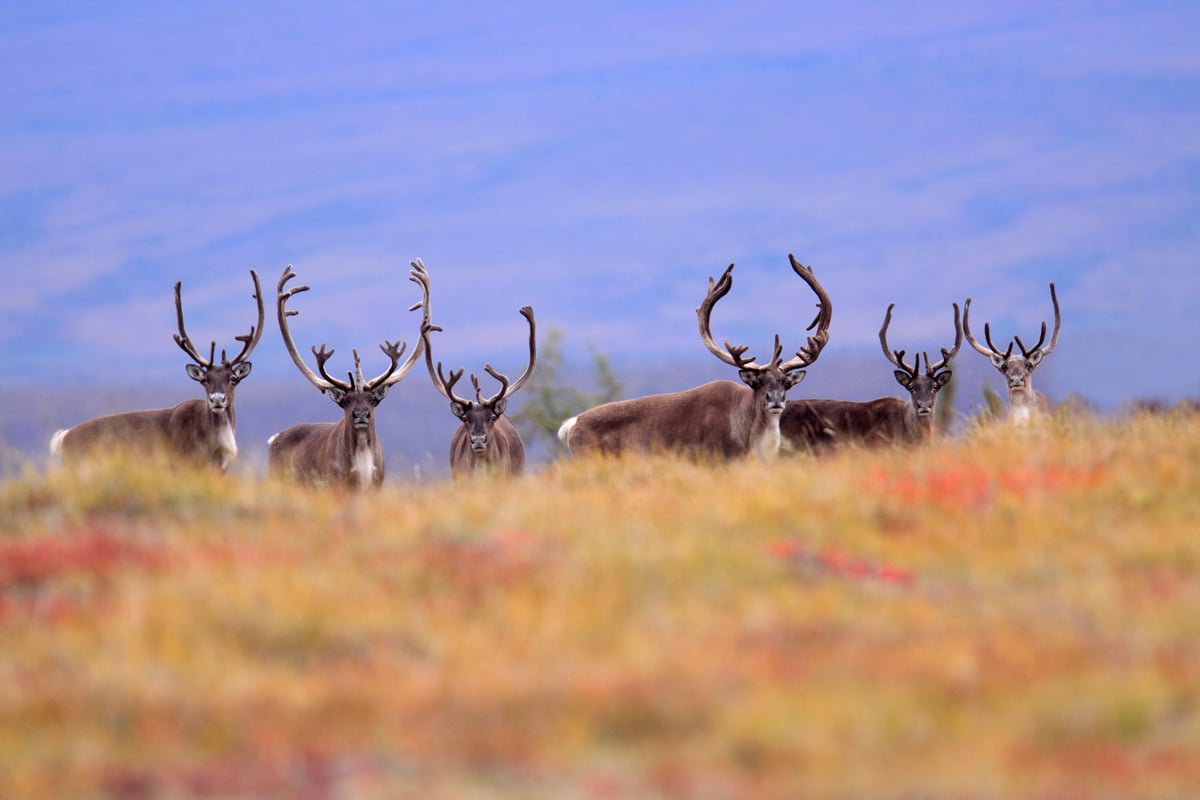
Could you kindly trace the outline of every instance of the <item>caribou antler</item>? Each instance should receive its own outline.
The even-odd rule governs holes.
[[[296,315],[299,311],[286,309],[286,303],[292,296],[311,290],[307,284],[285,290],[286,283],[297,276],[289,264],[283,272],[277,286],[277,317],[285,347],[294,363],[305,378],[323,393],[332,388],[345,388],[340,381],[333,379],[325,373],[324,364],[334,352],[326,350],[323,343],[319,353],[314,346],[313,352],[324,377],[317,376],[300,355],[292,337],[287,321],[289,317]]]
[[[510,383],[507,376],[495,370],[490,363],[485,365],[485,371],[501,384],[500,392],[485,401],[481,399],[481,392],[476,374],[472,373],[470,377],[476,389],[477,401],[490,405],[515,393],[532,375],[536,360],[536,332],[534,314],[531,306],[524,306],[518,312],[528,320],[530,330],[529,341],[530,358],[525,369],[515,382]],[[451,371],[451,379],[447,381],[442,370],[442,363],[438,361],[436,373],[433,364],[432,351],[429,332],[444,330],[441,326],[425,323],[422,327],[422,344],[424,351],[426,364],[435,387],[450,401],[469,405],[469,401],[453,396],[451,390],[454,383],[460,378],[464,370]]]
[[[805,330],[817,329],[815,333],[807,338],[806,345],[797,352],[796,357],[781,365],[780,369],[786,372],[811,365],[818,357],[828,341],[828,332],[832,317],[832,306],[829,296],[817,279],[811,267],[806,267],[796,260],[793,254],[789,253],[788,257],[793,270],[805,281],[818,297],[818,311],[813,321]]]
[[[960,321],[960,311],[957,302],[952,303],[954,311],[954,321],[956,332],[956,337],[954,345],[952,349],[941,348],[942,360],[931,366],[928,353],[925,353],[925,358],[927,373],[932,376],[942,369],[945,369],[957,353],[960,348],[963,336],[963,327]]]
[[[258,324],[251,327],[249,333],[237,336],[234,339],[242,343],[242,349],[232,360],[228,359],[224,350],[222,350],[222,363],[227,366],[233,366],[245,360],[257,344],[262,333],[264,318],[264,310],[261,289],[257,273],[252,268],[250,272],[254,285],[255,291],[253,296],[257,302],[258,312]],[[181,296],[181,281],[174,284],[174,296],[177,315],[178,333],[173,335],[173,339],[184,352],[201,366],[207,369],[213,366],[216,350],[216,342],[212,341],[208,360],[202,357],[185,330]]]
[[[922,354],[925,362],[926,373],[930,378],[935,377],[938,372],[946,368],[949,363],[957,353],[961,345],[963,334],[963,328],[960,322],[960,313],[958,303],[953,303],[956,337],[953,349],[941,348],[942,360],[936,363],[932,363],[927,352],[915,354],[915,364],[909,366],[904,360],[906,350],[891,350],[887,344],[886,335],[891,319],[895,303],[891,303],[888,307],[879,336],[882,348],[889,361],[912,378],[916,378],[919,374]]]
[[[706,348],[722,362],[740,369],[756,367],[754,357],[746,358],[742,357],[749,345],[732,346],[726,339],[724,351],[715,343],[710,328],[712,311],[716,303],[728,293],[732,287],[732,272],[735,264],[731,263],[717,281],[710,276],[708,282],[708,290],[697,311],[700,336]]]
[[[443,327],[426,322],[421,328],[421,345],[419,349],[423,349],[425,361],[434,387],[449,401],[466,406],[470,405],[471,400],[456,396],[453,391],[453,387],[463,376],[465,369],[451,370],[448,379],[443,370],[443,364],[439,361],[435,369],[432,356],[432,349],[429,334],[434,331],[442,331]]]
[[[887,309],[884,321],[879,333],[879,337],[884,354],[892,364],[914,378],[919,374],[920,354],[916,358],[916,363],[911,367],[903,361],[906,350],[891,351],[886,339],[886,333],[890,323],[895,303],[890,303]]]
[[[422,291],[422,299],[407,308],[410,312],[422,308],[421,330],[431,322],[431,307],[430,303],[431,291],[428,273],[421,259],[417,258],[410,262],[411,269],[409,279],[420,287]],[[386,376],[381,376],[374,380],[381,381],[380,385],[391,386],[404,378],[411,370],[423,354],[424,342],[422,338],[417,344],[406,362],[397,368],[395,364]],[[401,348],[401,352],[404,348],[403,342]]]
[[[1049,283],[1054,312],[1054,326],[1049,347],[1041,347],[1046,338],[1047,324],[1042,321],[1039,341],[1031,348],[1026,348],[1018,335],[1014,337],[1014,341],[1021,351],[1023,358],[1036,364],[1053,350],[1056,344],[1061,324],[1061,316],[1054,283]],[[1010,342],[1006,351],[1002,352],[993,344],[990,334],[990,325],[985,323],[985,339],[990,350],[983,347],[972,335],[969,329],[969,311],[971,298],[967,298],[963,314],[963,328],[967,339],[978,352],[992,359],[998,366],[1004,363],[1012,354],[1013,342]]]
[[[735,264],[730,264],[718,280],[709,277],[708,290],[697,311],[700,336],[707,349],[725,363],[740,369],[766,370],[776,367],[785,373],[809,366],[815,361],[828,340],[828,330],[831,320],[831,303],[827,294],[813,273],[812,269],[799,263],[793,254],[789,254],[789,260],[793,269],[818,296],[818,313],[806,330],[817,328],[815,333],[808,337],[806,345],[797,352],[795,357],[783,363],[778,362],[782,350],[776,333],[775,351],[769,365],[758,365],[754,357],[745,358],[746,345],[732,345],[725,339],[724,350],[716,344],[710,331],[711,313],[716,303],[732,289],[732,271]]]
[[[1050,345],[1043,349],[1041,344],[1044,342],[1047,330],[1047,324],[1043,321],[1041,325],[1040,338],[1033,348],[1026,349],[1019,336],[1014,336],[1017,346],[1021,349],[1022,355],[1028,360],[1037,361],[1051,353],[1056,344],[1061,324],[1061,316],[1054,283],[1050,282],[1049,286],[1054,310],[1054,327]]]
[[[191,358],[206,369],[212,366],[216,343],[212,342],[212,349],[209,360],[204,359],[196,349],[185,329],[181,297],[181,282],[177,281],[174,286],[174,294],[178,326],[179,331],[173,337],[178,346]]]
[[[400,372],[397,367],[406,347],[405,341],[395,342],[386,339],[379,347],[390,360],[389,366],[379,375],[369,380],[365,379],[361,371],[361,363],[356,350],[351,350],[355,363],[355,372],[350,374],[349,383],[333,377],[326,369],[326,364],[335,351],[326,349],[325,343],[312,347],[320,375],[313,372],[300,355],[290,331],[287,318],[300,313],[296,310],[286,308],[287,301],[295,295],[310,290],[309,286],[303,285],[285,289],[286,284],[297,276],[289,264],[284,270],[277,287],[277,316],[286,349],[299,370],[313,385],[323,392],[333,387],[349,392],[355,387],[372,390],[384,385],[390,386],[404,377],[423,350],[420,344]],[[413,305],[409,310],[424,306],[426,324],[429,317],[429,286],[427,274],[418,260],[414,262],[410,279],[422,286],[424,294],[423,300]]]

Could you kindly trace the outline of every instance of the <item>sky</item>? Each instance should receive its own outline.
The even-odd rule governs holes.
[[[694,314],[710,277],[735,262],[734,288],[713,314],[713,333],[767,357],[775,332],[788,352],[800,347],[815,298],[788,268],[788,252],[813,268],[833,301],[830,343],[808,375],[856,362],[890,377],[876,338],[884,312],[893,301],[892,346],[935,351],[953,338],[951,304],[972,297],[973,318],[1004,342],[1015,333],[1028,343],[1052,314],[1047,283],[1055,281],[1064,319],[1060,341],[1034,379],[1055,400],[1077,393],[1106,408],[1140,397],[1199,397],[1200,202],[1200,5],[1192,2],[826,3],[805,2],[377,3],[85,3],[48,1],[0,7],[0,262],[0,352],[7,386],[179,385],[182,399],[198,395],[174,342],[173,284],[181,280],[188,330],[196,341],[230,348],[255,320],[249,269],[263,281],[268,320],[251,380],[303,383],[281,344],[273,310],[276,282],[289,263],[312,290],[291,300],[293,333],[302,348],[325,341],[338,352],[332,368],[345,371],[356,347],[369,375],[383,370],[380,341],[417,338],[416,288],[406,280],[409,260],[423,258],[432,281],[436,359],[477,371],[487,360],[513,375],[523,368],[528,331],[517,309],[532,304],[541,333],[558,329],[570,361],[601,351],[617,363],[710,375],[723,369],[699,342]],[[1000,386],[985,359],[964,346],[958,361]]]

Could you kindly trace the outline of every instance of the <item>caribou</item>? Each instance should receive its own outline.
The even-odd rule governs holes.
[[[257,272],[250,269],[258,311],[257,325],[251,326],[249,333],[234,337],[241,345],[240,351],[230,360],[223,348],[220,361],[216,361],[216,342],[212,341],[209,357],[203,357],[185,330],[180,281],[174,284],[178,331],[173,336],[175,342],[194,363],[185,364],[186,375],[203,386],[206,398],[185,401],[171,408],[123,412],[96,418],[71,428],[58,430],[50,440],[50,453],[60,455],[65,463],[77,462],[88,455],[117,449],[158,450],[197,464],[210,464],[224,472],[238,455],[234,401],[235,387],[250,373],[252,365],[248,358],[260,339],[264,320],[263,300]]]
[[[444,372],[442,362],[438,362],[435,370],[429,333],[443,329],[435,325],[424,325],[422,332],[426,363],[433,385],[450,403],[451,412],[463,423],[453,433],[450,448],[450,466],[453,477],[464,477],[477,471],[517,475],[524,471],[525,449],[517,429],[505,414],[508,398],[521,388],[533,373],[536,357],[535,321],[532,308],[526,305],[518,312],[527,319],[529,327],[529,362],[523,373],[512,384],[506,375],[498,372],[489,364],[485,364],[484,370],[500,384],[500,390],[489,398],[483,399],[479,380],[474,372],[469,376],[475,392],[475,401],[455,395],[453,388],[463,375],[465,369],[451,370],[448,378]]]
[[[987,348],[983,347],[971,334],[968,321],[971,299],[967,298],[964,309],[963,326],[967,340],[977,352],[989,358],[993,366],[1005,378],[1009,403],[1008,420],[1020,424],[1050,413],[1050,403],[1044,394],[1033,389],[1032,374],[1044,358],[1051,353],[1056,344],[1061,324],[1060,310],[1054,282],[1050,282],[1049,286],[1054,312],[1054,327],[1049,345],[1044,347],[1047,330],[1046,322],[1042,321],[1039,341],[1031,348],[1026,348],[1018,335],[1010,342],[1006,350],[1002,352],[993,344],[990,334],[990,323],[985,323],[984,330]],[[1013,341],[1020,351],[1019,355],[1013,353]]]
[[[780,338],[776,333],[772,358],[765,365],[744,356],[748,346],[725,343],[724,350],[716,344],[709,328],[713,306],[732,289],[732,263],[717,281],[709,277],[707,293],[697,310],[700,337],[706,348],[722,362],[736,368],[742,384],[720,379],[680,392],[652,395],[599,405],[563,422],[557,434],[573,455],[593,453],[616,454],[626,451],[654,452],[659,451],[713,459],[733,459],[752,453],[768,458],[778,453],[781,442],[779,419],[785,405],[787,391],[801,381],[826,344],[832,315],[829,297],[812,272],[789,254],[792,269],[818,297],[818,313],[806,330],[816,330],[793,358],[782,362]]]
[[[896,380],[909,394],[909,399],[886,397],[863,402],[822,399],[789,400],[779,421],[785,449],[789,451],[826,452],[840,445],[857,444],[871,447],[898,443],[917,444],[932,437],[935,403],[938,391],[949,383],[953,372],[947,367],[960,348],[963,334],[958,304],[954,303],[955,344],[951,349],[941,348],[942,359],[932,364],[928,352],[924,353],[925,373],[920,372],[921,354],[915,352],[912,366],[905,361],[905,350],[892,350],[887,343],[887,333],[895,303],[888,306],[879,337],[885,357],[897,368],[892,372]]]
[[[302,423],[288,427],[268,438],[268,473],[273,476],[290,478],[307,485],[337,484],[357,488],[379,487],[385,477],[385,457],[376,433],[374,411],[391,386],[403,379],[421,357],[423,348],[420,341],[405,362],[399,364],[407,344],[388,340],[379,346],[390,362],[383,372],[369,380],[365,379],[357,350],[352,350],[354,369],[346,381],[333,377],[325,367],[335,351],[326,349],[325,343],[312,347],[319,375],[309,367],[299,353],[289,329],[288,318],[300,312],[285,307],[291,296],[310,290],[307,285],[284,288],[296,275],[289,264],[284,270],[277,287],[277,316],[285,347],[302,375],[343,410],[343,419],[332,423]],[[420,258],[411,262],[410,279],[422,289],[422,300],[412,305],[409,310],[423,309],[423,326],[430,322],[430,287],[427,273]]]

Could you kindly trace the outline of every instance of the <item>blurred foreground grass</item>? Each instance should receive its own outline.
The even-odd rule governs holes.
[[[521,479],[398,485],[364,496],[184,471],[145,459],[77,473],[31,470],[0,488],[0,798],[352,798],[1193,797],[1200,777],[1200,417],[1146,416],[1116,423],[1064,418],[1037,432],[982,428],[928,448],[716,466],[660,458],[563,462]]]

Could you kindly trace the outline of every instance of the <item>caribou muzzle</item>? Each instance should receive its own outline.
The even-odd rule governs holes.
[[[371,410],[367,408],[365,409],[354,409],[352,412],[352,424],[355,429],[365,429],[370,427],[371,421]]]
[[[478,435],[472,434],[469,439],[470,448],[476,455],[486,453],[488,442],[487,434]]]
[[[227,409],[229,405],[228,396],[223,392],[214,392],[208,396],[208,406],[210,410],[215,413],[224,413]]]

